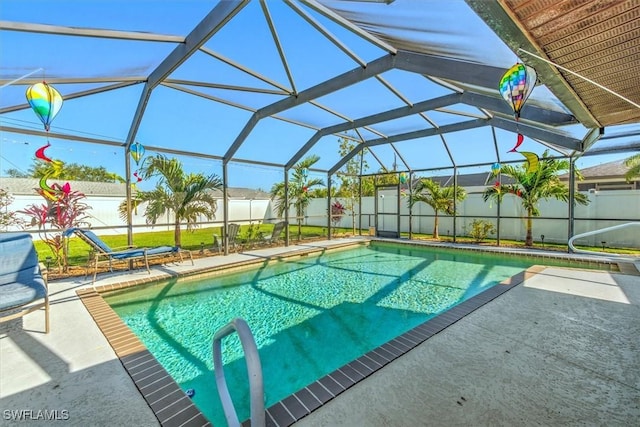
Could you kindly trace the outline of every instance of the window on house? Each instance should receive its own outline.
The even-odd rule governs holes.
[[[599,184],[596,185],[596,189],[600,191],[615,190],[624,190],[635,189],[635,182],[629,183],[623,181],[618,182],[611,182]]]

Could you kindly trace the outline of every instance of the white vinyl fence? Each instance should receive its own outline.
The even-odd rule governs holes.
[[[590,200],[588,206],[576,205],[574,234],[581,233],[633,221],[640,221],[640,190],[618,190],[586,193]],[[533,220],[533,241],[541,242],[543,234],[545,242],[568,243],[568,204],[555,200],[540,202],[541,217]],[[125,223],[119,218],[118,209],[122,197],[88,196],[86,201],[91,207],[89,221],[99,234],[118,234],[126,232]],[[469,194],[466,199],[457,205],[456,235],[467,235],[471,228],[471,222],[475,219],[486,220],[497,226],[496,216],[498,207],[495,202],[484,202],[480,194]],[[270,200],[243,200],[231,199],[229,203],[229,222],[245,223],[278,222]],[[500,239],[524,240],[526,227],[523,210],[517,198],[506,196],[500,208]],[[640,248],[640,228],[630,228],[578,240],[576,244],[601,245],[616,247],[629,247]],[[433,210],[426,204],[418,203],[412,211],[412,232],[431,234],[434,223]],[[327,227],[328,207],[326,199],[312,199],[302,224]],[[143,215],[145,206],[141,206],[133,217],[135,231],[172,230],[172,217],[164,220],[165,225],[148,226]],[[362,197],[362,230],[365,235],[375,224],[374,197]],[[20,210],[33,203],[42,203],[42,197],[36,196],[17,195],[8,209],[14,211]],[[439,214],[439,232],[441,236],[454,235],[454,222],[452,216]],[[409,232],[409,211],[406,198],[401,196],[400,209],[400,232]],[[204,224],[205,227],[221,226],[223,219],[223,202],[219,200],[214,224]],[[345,212],[337,227],[352,228],[352,218],[350,212]],[[295,224],[295,210],[291,208],[289,222]],[[356,230],[358,227],[358,206],[356,205]],[[347,205],[347,200],[339,199],[343,205]],[[397,203],[385,199],[385,203]],[[6,231],[17,231],[15,227]]]
[[[90,195],[83,201],[92,207],[87,213],[89,217],[87,219],[91,228],[95,229],[97,233],[102,235],[126,233],[126,222],[119,217],[118,208],[123,199],[122,197],[97,196]],[[233,199],[228,202],[230,221],[245,224],[260,222],[278,222],[271,210],[271,200],[251,200]],[[133,214],[133,223],[136,232],[145,231],[173,230],[173,216],[171,215],[159,220],[156,226],[146,224],[144,213],[146,204],[142,204]],[[33,204],[43,204],[43,199],[38,195],[15,195],[13,202],[6,210],[15,211],[20,211]],[[224,209],[222,200],[218,200],[218,207],[215,218],[211,224],[203,224],[204,227],[215,227],[223,225]],[[18,231],[23,229],[16,227],[9,227],[6,231]],[[33,239],[39,239],[38,233],[33,233]],[[29,217],[18,215],[29,222]],[[206,218],[202,218],[202,223],[207,222]]]
[[[640,190],[619,190],[587,193],[590,203],[586,206],[576,205],[574,215],[574,235],[631,221],[640,221]],[[543,234],[545,242],[568,243],[568,204],[557,200],[548,200],[539,202],[540,217],[533,218],[533,241],[541,242]],[[497,226],[496,218],[498,207],[495,202],[483,202],[481,194],[469,194],[463,202],[457,204],[456,235],[468,235],[473,219],[488,221]],[[500,207],[500,239],[524,240],[526,233],[525,213],[517,198],[506,196]],[[640,233],[638,227],[624,230],[615,231],[578,240],[577,245],[585,244],[599,246],[604,242],[604,246],[640,248]],[[417,203],[412,210],[412,232],[431,234],[434,226],[434,210],[424,203]],[[305,224],[327,227],[327,200],[313,199],[308,209]],[[375,226],[374,197],[362,197],[362,231]],[[441,236],[454,235],[454,217],[439,213],[439,232]],[[401,197],[400,206],[400,230],[404,233],[409,232],[409,210],[406,197]],[[348,228],[352,227],[351,215],[348,211],[336,226]],[[338,199],[344,205],[346,200]],[[379,209],[385,209],[379,203]],[[489,237],[496,238],[495,233]],[[356,229],[358,219],[356,214]]]

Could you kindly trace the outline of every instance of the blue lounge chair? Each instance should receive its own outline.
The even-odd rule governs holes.
[[[64,231],[64,236],[69,237],[72,233],[77,236],[92,248],[92,254],[89,265],[94,271],[92,283],[95,282],[99,265],[107,262],[110,271],[112,271],[113,263],[120,261],[132,262],[139,261],[143,261],[148,273],[150,274],[149,259],[153,257],[179,256],[181,262],[183,259],[182,254],[187,253],[193,265],[193,260],[191,252],[175,246],[163,246],[151,248],[136,248],[129,247],[123,250],[115,250],[110,247],[92,231],[78,228],[71,228]]]
[[[0,323],[13,319],[18,318],[41,308],[45,308],[45,332],[49,333],[49,301],[46,268],[40,263],[30,234],[26,233],[0,233]]]

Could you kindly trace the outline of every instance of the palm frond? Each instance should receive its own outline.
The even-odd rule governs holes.
[[[640,177],[640,153],[631,156],[624,161],[624,165],[629,168],[625,175],[626,182],[631,182],[632,179],[636,177]]]
[[[454,200],[461,201],[466,197],[466,191],[461,187],[448,186],[446,187],[441,187],[440,184],[428,178],[421,178],[416,184],[409,198],[409,206],[413,207],[416,203],[421,202],[425,203],[433,208],[436,213],[443,211],[449,214],[454,214]]]
[[[482,197],[485,202],[490,199],[500,201],[506,195],[510,194],[520,198],[523,207],[534,216],[539,216],[537,206],[540,200],[552,198],[567,202],[569,198],[569,188],[559,178],[557,174],[570,169],[570,162],[565,159],[554,159],[549,156],[549,152],[545,151],[540,160],[537,170],[529,172],[525,163],[516,166],[510,165],[502,166],[499,173],[515,180],[514,184],[500,185],[495,185],[485,190]],[[582,204],[588,204],[588,197],[576,192],[575,198],[576,202]],[[576,176],[580,177],[579,173],[576,169]]]
[[[307,179],[303,171],[319,161],[320,157],[316,155],[312,155],[305,158],[295,165],[292,170],[291,177],[288,183],[287,197],[285,197],[285,183],[281,182],[275,183],[270,190],[270,196],[273,202],[273,206],[278,217],[282,217],[288,210],[291,206],[295,206],[298,216],[302,215],[303,211],[308,206],[309,202],[308,192],[314,187],[326,185],[321,179],[317,178]],[[284,201],[288,198],[288,204]]]

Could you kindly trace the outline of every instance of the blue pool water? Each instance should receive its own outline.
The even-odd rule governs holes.
[[[255,337],[264,371],[265,407],[269,406],[356,358],[444,311],[532,265],[531,259],[500,258],[486,254],[376,243],[371,245],[267,264],[261,267],[199,280],[163,282],[109,294],[104,298],[184,390],[195,389],[194,402],[215,425],[226,425],[215,385],[211,348],[213,334],[236,316],[247,321]],[[227,381],[241,421],[249,417],[247,374],[239,340],[233,335],[223,340],[223,356]]]

